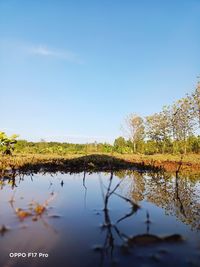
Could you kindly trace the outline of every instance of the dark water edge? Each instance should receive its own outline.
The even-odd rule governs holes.
[[[29,175],[20,175],[1,178],[0,191],[0,245],[1,249],[0,266],[54,266],[58,265],[74,267],[97,266],[200,266],[200,179],[175,176],[166,173],[126,170],[121,171],[92,173],[83,172],[78,174],[60,173],[55,174],[47,173],[40,173]],[[36,253],[48,254],[47,258],[42,256],[19,258],[10,258],[8,254],[13,252]]]

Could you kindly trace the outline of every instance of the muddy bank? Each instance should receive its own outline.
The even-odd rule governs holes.
[[[191,172],[189,171],[195,172],[199,172],[200,174],[200,163],[184,161],[180,159],[181,160],[163,160],[147,158],[142,158],[138,159],[134,157],[135,158],[126,158],[125,156],[126,161],[131,163],[140,164],[146,166],[151,166],[152,168],[166,171],[171,172],[175,172],[180,169],[180,171],[186,171]]]
[[[153,171],[161,171],[160,167],[153,166],[150,164],[146,164],[143,162],[133,162],[118,158],[113,156],[103,155],[99,155],[93,154],[95,155],[84,156],[72,158],[64,158],[60,157],[56,158],[39,157],[39,158],[35,157],[27,159],[26,157],[21,159],[17,158],[5,158],[1,161],[2,171],[5,170],[24,172],[31,172],[35,173],[43,171],[44,172],[56,172],[60,171],[67,172],[74,172],[72,173],[82,172],[86,171],[87,172],[107,171],[127,169],[132,169],[144,171],[148,170]]]
[[[37,155],[20,155],[9,157],[0,157],[0,172],[3,173],[7,171],[31,172],[35,173],[40,171],[47,172],[56,172],[60,171],[67,172],[83,172],[112,171],[126,169],[131,169],[141,171],[148,171],[161,172],[159,171],[175,172],[179,171],[180,172],[195,173],[200,174],[200,162],[188,162],[182,158],[176,158],[172,160],[153,157],[133,155],[134,156],[126,155],[107,155],[94,154],[85,156],[81,155],[72,155],[68,157],[57,156]]]

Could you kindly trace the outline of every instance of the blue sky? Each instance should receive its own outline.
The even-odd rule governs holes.
[[[200,73],[200,0],[176,0],[160,1],[156,0],[110,1],[74,1],[4,0],[0,0],[0,82],[1,104],[0,129],[10,134],[17,133],[23,138],[34,140],[40,139],[76,142],[105,141],[110,142],[116,137],[123,134],[120,128],[126,116],[131,113],[137,113],[143,116],[160,111],[163,105],[169,104],[193,90],[197,81],[197,77]]]

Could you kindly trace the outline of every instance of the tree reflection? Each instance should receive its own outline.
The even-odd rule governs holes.
[[[122,172],[119,173],[121,177],[119,182],[115,185],[113,185],[113,173],[112,171],[109,179],[108,186],[105,186],[100,177],[100,184],[103,200],[104,205],[103,210],[103,218],[104,220],[101,228],[104,234],[104,241],[102,245],[95,247],[95,251],[100,252],[100,266],[106,265],[110,260],[111,264],[115,263],[114,253],[116,249],[116,256],[119,252],[119,247],[121,253],[132,254],[131,249],[142,246],[141,248],[144,252],[144,247],[151,245],[169,244],[174,243],[178,244],[183,242],[182,236],[178,234],[173,234],[168,236],[162,237],[150,233],[150,228],[151,222],[150,217],[150,213],[147,209],[146,214],[146,232],[142,234],[136,235],[131,236],[125,233],[124,229],[119,229],[121,228],[119,224],[122,221],[136,214],[137,210],[141,207],[136,203],[145,198],[145,192],[151,192],[150,189],[151,183],[149,183],[149,179],[157,185],[156,191],[160,188],[155,181],[155,177],[149,176],[145,180],[145,175],[137,172],[127,172],[126,170],[124,177],[130,176],[134,181],[131,185],[130,197],[119,194],[117,190],[122,183],[123,179]],[[112,220],[112,213],[109,209],[109,204],[110,198],[114,195],[122,199],[130,204],[131,208],[130,212],[124,215],[115,221]],[[169,192],[166,189],[166,185],[164,188],[165,192]],[[139,194],[134,194],[136,189],[136,193],[140,190]],[[146,182],[148,179],[148,185]],[[140,183],[142,180],[142,186]]]
[[[159,207],[164,208],[167,214],[175,215],[178,219],[185,223],[190,225],[194,229],[199,229],[200,227],[199,223],[200,219],[200,212],[199,208],[200,204],[200,199],[199,180],[189,178],[181,174],[177,170],[176,174],[172,174],[164,172],[150,172],[147,174],[135,171],[120,171],[120,177],[130,177],[132,180],[127,194],[131,199],[137,203],[143,200],[151,202]]]

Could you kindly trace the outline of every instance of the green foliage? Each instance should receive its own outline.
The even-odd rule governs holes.
[[[114,144],[114,150],[119,153],[121,153],[121,154],[125,152],[125,147],[127,146],[126,141],[123,137],[117,137],[119,138],[115,139]]]
[[[104,153],[110,153],[115,152],[123,154],[130,154],[130,153],[151,155],[156,154],[166,153],[173,154],[181,154],[185,152],[184,149],[186,145],[187,152],[192,153],[200,153],[200,136],[191,136],[185,140],[178,140],[166,139],[161,141],[151,140],[140,140],[134,143],[130,139],[128,140],[122,137],[117,138],[114,142],[113,146],[109,144],[105,143],[74,144],[70,143],[48,142],[29,142],[25,140],[20,140],[16,141],[16,135],[12,136],[8,138],[4,133],[0,133],[0,151],[4,154],[11,155],[15,148],[15,153],[28,154],[44,154],[48,155],[51,154],[63,156],[70,154],[79,154]],[[134,147],[135,145],[136,152],[134,152]]]
[[[15,153],[34,154],[54,154],[64,156],[64,155],[73,154],[85,154],[83,155],[90,153],[111,153],[113,150],[113,146],[109,144],[105,143],[101,143],[97,144],[98,143],[78,144],[67,143],[51,142],[28,142],[24,140],[19,140],[16,145]]]
[[[188,153],[200,153],[200,136],[194,136],[194,135],[189,137],[185,140],[173,140],[169,138],[166,139],[161,141],[152,140],[150,139],[136,142],[136,149],[137,153],[135,151],[135,154],[143,154],[149,155],[158,154],[181,154],[185,153],[185,146]],[[129,154],[130,153],[134,153],[133,146],[133,144],[131,140],[124,140],[120,138],[115,139],[114,146],[114,151],[120,153],[125,153]]]
[[[19,136],[15,134],[9,137],[3,132],[0,132],[0,151],[1,151],[3,155],[11,155],[15,147],[15,145],[17,142],[16,138]]]

